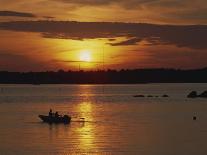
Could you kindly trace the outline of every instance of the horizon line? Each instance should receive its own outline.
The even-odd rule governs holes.
[[[18,20],[4,21],[0,21],[0,23],[16,22],[69,22],[73,23],[71,22],[78,23],[107,23],[122,24],[145,24],[152,25],[167,26],[207,26],[207,22],[205,25],[204,23],[200,24],[201,23],[193,24],[188,24],[180,23],[182,24],[174,23],[176,24],[170,23],[158,23],[142,22],[130,22],[114,21],[85,21],[69,20],[58,20],[52,19],[48,20],[38,19],[36,20]]]
[[[66,69],[48,70],[36,71],[14,71],[4,70],[0,70],[0,73],[4,72],[13,73],[32,73],[49,72],[101,72],[99,71],[103,72],[114,71],[118,72],[123,71],[128,71],[145,70],[166,70],[183,71],[188,71],[203,70],[207,70],[207,65],[206,67],[198,68],[185,68],[187,69],[183,68],[162,68],[164,67],[156,68],[134,68],[132,69],[128,68],[114,69],[110,68],[104,69],[93,69],[95,70],[89,69],[85,69],[77,70],[79,69],[74,70],[70,69],[66,70]]]

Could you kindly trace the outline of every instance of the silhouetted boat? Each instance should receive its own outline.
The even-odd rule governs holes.
[[[57,123],[55,124],[60,123],[69,124],[71,120],[71,117],[67,115],[55,117],[56,116],[51,116],[39,115],[39,118],[44,122],[52,124],[53,123]]]

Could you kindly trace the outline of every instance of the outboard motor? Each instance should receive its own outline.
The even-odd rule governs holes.
[[[64,118],[64,122],[65,124],[70,123],[71,119],[72,118],[67,115],[64,115],[63,118]]]

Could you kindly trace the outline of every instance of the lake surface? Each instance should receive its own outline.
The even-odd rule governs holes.
[[[32,155],[59,154],[116,154],[165,155],[202,155],[207,154],[207,99],[189,99],[185,97],[191,90],[195,90],[200,93],[207,89],[207,84],[139,84],[135,85],[41,85],[37,86],[33,85],[0,85],[0,154]],[[48,114],[50,108],[62,114],[68,114],[72,116],[72,122],[68,125],[58,124],[60,125],[49,125],[41,122],[37,115],[42,114]],[[169,98],[157,97],[134,98],[132,96],[138,94],[161,96],[168,93]],[[199,118],[195,121],[191,119],[195,114]],[[85,123],[79,120],[83,117],[85,118]]]

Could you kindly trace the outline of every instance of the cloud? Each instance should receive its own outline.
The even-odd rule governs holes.
[[[82,62],[87,63],[96,63],[94,64],[98,63],[102,63],[102,61],[92,61],[88,62],[86,61],[81,61],[67,60],[58,60],[54,59],[56,60],[52,60],[52,62],[66,63],[84,63]]]
[[[110,6],[116,6],[117,14],[120,10],[129,12],[133,11],[134,12],[133,16],[135,21],[136,20],[142,20],[151,19],[151,21],[161,22],[168,23],[176,22],[177,21],[181,23],[206,23],[207,21],[207,14],[205,13],[207,9],[207,1],[205,0],[196,0],[198,1],[192,0],[52,0],[61,3],[62,3],[74,6],[77,10],[78,9],[89,7],[92,7],[96,9],[101,7],[103,10],[103,8],[107,10],[112,11],[114,8]],[[122,15],[124,19],[124,17],[126,15]]]
[[[125,38],[125,40],[120,42],[116,41],[108,42],[113,46],[119,46],[134,45],[141,41],[147,41],[151,45],[174,45],[178,47],[186,47],[194,49],[207,49],[207,43],[206,45],[207,35],[207,25],[191,25],[187,26],[171,25],[161,25],[149,24],[127,23],[121,23],[99,22],[81,22],[59,21],[18,21],[16,22],[8,22],[0,23],[0,29],[17,31],[30,32],[36,32],[41,33],[43,37],[47,38],[68,39],[76,40],[93,39],[104,38],[109,39],[113,39],[119,37]]]
[[[8,16],[21,17],[32,17],[32,18],[36,17],[34,14],[30,13],[21,12],[11,11],[0,11],[0,16]]]
[[[116,5],[126,9],[131,9],[142,8],[142,6],[149,8],[153,8],[158,7],[158,8],[162,7],[171,8],[183,8],[192,7],[197,4],[202,7],[203,5],[207,4],[206,0],[199,0],[195,2],[194,0],[155,0],[53,0],[53,1],[76,5],[81,6],[103,6]]]
[[[160,2],[160,0],[126,0],[128,1],[124,0],[58,0],[58,3],[59,2],[61,2],[71,4],[76,4],[80,6],[101,6],[114,5],[118,5],[125,8],[133,8],[137,7],[136,8],[141,6],[141,5],[153,2]],[[57,0],[55,0],[56,2]]]
[[[61,1],[62,2],[72,4],[87,5],[106,5],[119,1],[117,0],[59,0],[59,3]]]
[[[1,2],[0,10],[26,10],[32,13],[37,14],[41,16],[54,16],[58,20],[66,20],[93,21],[115,21],[130,22],[134,22],[141,21],[139,22],[162,23],[168,23],[172,24],[176,23],[183,24],[207,24],[207,16],[206,12],[207,8],[207,0],[143,0],[34,0],[30,1],[26,0],[0,0]]]
[[[42,16],[43,18],[48,19],[54,19],[56,17],[48,16]]]
[[[132,38],[121,42],[115,43],[109,43],[109,45],[116,46],[122,46],[131,45],[135,45],[139,42],[142,41],[142,38]]]

